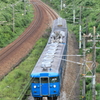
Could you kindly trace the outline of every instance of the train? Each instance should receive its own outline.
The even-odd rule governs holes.
[[[34,68],[31,73],[30,78],[31,76],[31,92],[34,99],[35,100],[43,100],[42,98],[46,97],[49,100],[57,100],[57,98],[60,94],[60,92],[62,84],[62,78],[66,63],[65,61],[67,58],[66,59],[68,37],[68,31],[67,24],[66,20],[60,17],[56,19],[53,22],[49,38],[47,43],[43,51]]]

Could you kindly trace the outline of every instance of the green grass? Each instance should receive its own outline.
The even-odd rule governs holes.
[[[25,86],[26,86],[30,79],[30,74],[34,67],[44,48],[47,42],[48,38],[46,37],[41,37],[43,38],[39,39],[31,52],[23,62],[12,71],[6,76],[5,77],[0,83],[0,100],[17,100],[17,99],[23,90]]]

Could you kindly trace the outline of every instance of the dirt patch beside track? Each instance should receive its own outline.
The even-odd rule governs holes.
[[[79,90],[80,92],[79,81],[80,71],[80,67],[76,64],[69,62],[67,62],[64,74],[62,87],[61,92],[60,99],[58,100],[79,100],[79,94],[80,96]],[[68,39],[68,51],[67,55],[73,55],[77,55],[78,53],[78,44],[77,42],[74,34],[69,34]],[[76,62],[79,62],[79,58],[75,56],[76,57],[72,56],[71,57],[69,56],[67,57],[67,61],[68,60]]]

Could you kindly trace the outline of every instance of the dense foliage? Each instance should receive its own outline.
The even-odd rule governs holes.
[[[32,21],[33,17],[32,10],[33,12],[32,5],[30,5],[28,1],[24,0],[23,1],[11,0],[1,0],[0,3],[0,48],[4,47],[5,46],[15,40],[24,30],[29,24]]]

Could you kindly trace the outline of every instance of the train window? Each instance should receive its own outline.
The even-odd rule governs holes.
[[[59,78],[57,77],[50,77],[50,83],[52,83],[59,82]]]
[[[32,83],[39,83],[39,78],[32,78]]]
[[[41,83],[48,83],[48,78],[41,78]]]

